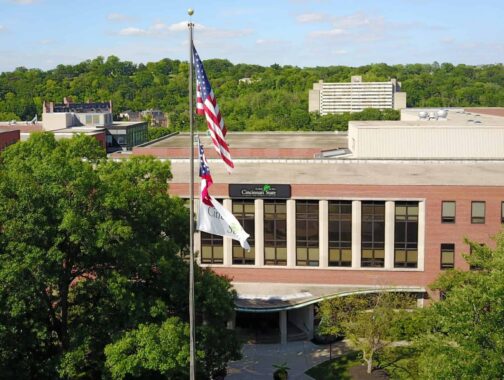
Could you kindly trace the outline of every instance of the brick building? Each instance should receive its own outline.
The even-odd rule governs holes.
[[[452,109],[447,110],[403,110],[402,121],[352,122],[347,135],[332,133],[229,133],[227,137],[236,168],[231,175],[226,174],[223,163],[217,160],[209,139],[203,137],[214,181],[210,192],[233,212],[250,235],[251,252],[244,251],[237,242],[204,233],[197,235],[195,245],[201,265],[210,267],[216,272],[230,277],[239,295],[236,301],[237,323],[253,315],[273,320],[279,329],[282,343],[288,340],[289,326],[312,336],[314,324],[314,307],[322,298],[380,291],[402,291],[416,294],[419,306],[432,296],[428,287],[442,271],[452,268],[468,269],[461,255],[470,253],[464,238],[493,246],[492,236],[501,230],[504,214],[504,118],[483,110]],[[169,185],[171,194],[189,197],[189,136],[181,133],[150,145],[132,149],[134,154],[149,154],[172,161],[173,179]],[[195,184],[194,193],[199,194],[199,184]]]

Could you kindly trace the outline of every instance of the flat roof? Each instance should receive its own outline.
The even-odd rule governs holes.
[[[332,132],[229,132],[226,136],[226,141],[231,149],[248,148],[289,148],[293,149],[314,148],[324,150],[348,145],[346,135],[339,134]],[[148,147],[186,148],[189,144],[189,133],[180,133],[169,138],[153,143]],[[205,146],[211,146],[211,140],[206,131],[199,133],[200,138]]]
[[[147,124],[147,122],[145,121],[136,122],[114,121],[113,124],[106,126],[99,126],[110,130],[123,129],[127,129],[138,125]]]
[[[416,161],[400,160],[248,160],[235,160],[235,168],[230,175],[226,172],[223,162],[217,159],[210,159],[209,163],[214,183],[226,184],[235,183],[251,184],[262,183],[324,185],[365,185],[448,186],[504,186],[504,160],[500,161],[432,161],[420,160]],[[185,160],[171,160],[171,168],[173,176],[171,183],[187,184],[189,179],[189,159]],[[195,178],[198,178],[198,167],[195,163]]]
[[[287,159],[312,159],[326,150],[333,150],[347,147],[347,135],[330,132],[323,133],[317,132],[264,132],[260,133],[236,132],[229,132],[226,137],[233,159],[255,158],[272,159],[280,158]],[[188,133],[181,133],[168,136],[163,139],[147,144],[133,148],[133,155],[152,155],[159,158],[188,158],[190,154],[190,138]],[[200,138],[205,148],[207,158],[217,158],[211,139],[205,133],[201,133]]]
[[[42,124],[40,123],[30,124],[32,123],[21,122],[19,121],[15,123],[15,124],[7,122],[0,122],[0,131],[8,131],[19,130],[21,133],[26,132],[39,132],[43,131]]]
[[[401,110],[401,120],[397,121],[351,121],[352,125],[379,126],[420,126],[424,125],[445,127],[456,126],[497,126],[504,126],[504,108],[475,108],[471,109],[459,108],[407,108]],[[432,119],[420,119],[419,112],[433,112],[435,117],[440,110],[447,110],[446,118]]]

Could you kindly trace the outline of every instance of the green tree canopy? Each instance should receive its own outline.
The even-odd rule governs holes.
[[[445,299],[437,302],[425,311],[426,329],[422,329],[415,343],[417,350],[417,364],[420,379],[501,379],[504,372],[504,243],[504,232],[496,237],[496,250],[471,242],[472,254],[465,259],[477,270],[467,271],[450,270],[441,275],[432,287],[444,291]]]
[[[169,163],[162,163],[151,157],[136,157],[120,163],[106,160],[104,153],[95,140],[86,136],[57,141],[51,133],[35,134],[27,141],[11,145],[0,155],[0,372],[4,379],[34,378],[41,379],[87,379],[106,378],[109,372],[117,379],[123,372],[135,377],[155,374],[168,379],[171,373],[187,373],[187,358],[182,358],[183,345],[165,345],[166,337],[176,337],[181,341],[186,336],[188,314],[187,265],[180,256],[187,246],[189,216],[183,200],[167,195],[167,181],[171,176]],[[200,348],[198,368],[202,377],[210,377],[212,372],[224,368],[228,359],[237,357],[239,352],[234,333],[223,328],[233,309],[233,293],[227,280],[206,271],[196,270],[196,296],[198,300],[198,321],[211,321],[199,334],[209,329],[213,332],[213,344],[223,350],[219,362],[213,355],[213,349]],[[165,360],[153,367],[152,361],[139,359],[128,373],[116,347],[127,344],[137,348],[137,358],[142,357],[142,349],[159,351]]]

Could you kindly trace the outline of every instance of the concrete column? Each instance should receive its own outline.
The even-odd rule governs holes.
[[[261,199],[256,199],[254,203],[255,207],[255,221],[254,225],[255,231],[255,266],[261,267],[264,266],[264,201]]]
[[[319,260],[319,268],[328,268],[328,223],[329,223],[328,216],[328,200],[320,200],[319,203],[319,253],[320,251]]]
[[[362,201],[353,201],[352,204],[352,268],[357,269],[361,267],[361,213]]]
[[[286,206],[287,210],[287,224],[286,222],[287,230],[287,267],[296,267],[296,205],[295,200],[289,199]]]
[[[419,201],[418,220],[418,229],[419,227],[418,234],[418,269],[422,271],[424,270],[425,252],[425,224],[426,216],[425,201]]]
[[[424,306],[424,294],[419,294],[417,297],[417,308],[423,308]]]
[[[314,335],[314,313],[315,313],[313,304],[307,306],[307,316],[306,323],[308,330],[308,338],[309,340],[313,339]]]
[[[395,201],[386,201],[385,204],[385,260],[384,267],[387,269],[394,269],[394,251],[395,219]]]
[[[284,310],[279,312],[279,320],[280,340],[282,345],[286,345],[287,343],[287,311]]]
[[[224,237],[223,240],[223,265],[226,266],[231,266],[232,264],[232,239],[228,237]],[[223,201],[223,205],[228,211],[232,212],[232,200],[230,199],[224,199]]]

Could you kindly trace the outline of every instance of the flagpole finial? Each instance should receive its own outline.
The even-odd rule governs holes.
[[[189,8],[187,11],[188,15],[191,16],[195,13],[194,12],[193,8]]]

